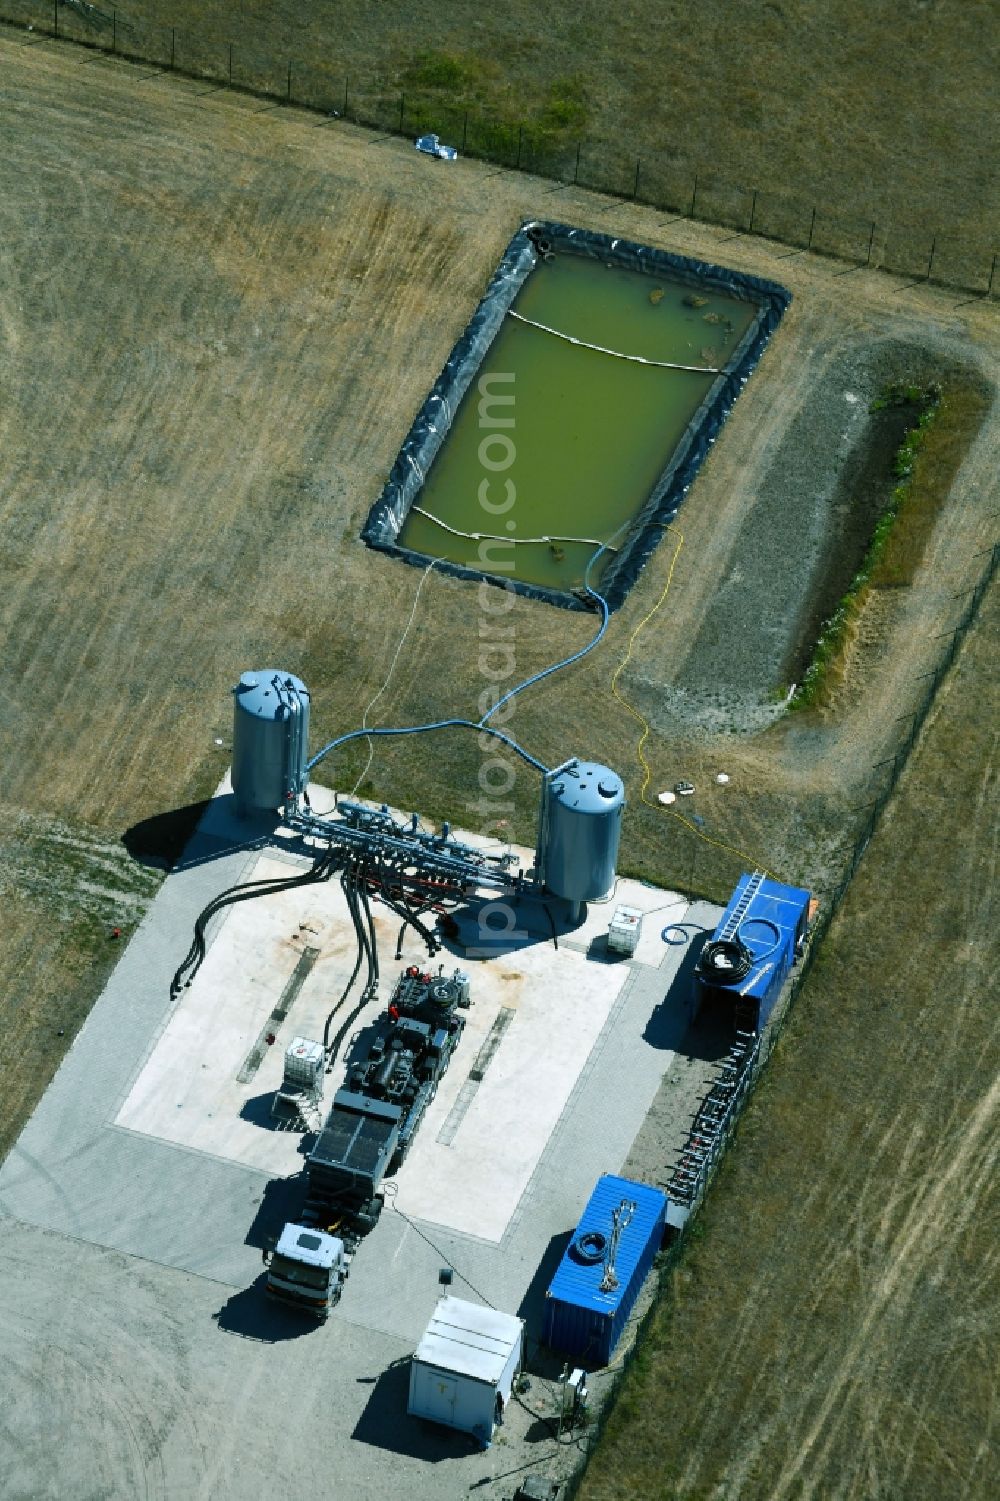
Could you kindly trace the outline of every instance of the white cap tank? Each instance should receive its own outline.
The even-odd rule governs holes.
[[[616,772],[598,763],[574,761],[546,777],[543,788],[536,870],[546,889],[554,895],[575,903],[600,899],[610,891],[614,883],[625,799],[623,782]]]
[[[273,812],[305,789],[310,697],[308,690],[299,678],[281,670],[267,669],[243,674],[234,691],[234,716],[232,781],[238,814],[242,817],[259,812]]]

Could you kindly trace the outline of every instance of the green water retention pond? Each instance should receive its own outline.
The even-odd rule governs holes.
[[[476,312],[418,415],[361,535],[368,544],[423,567],[435,558],[443,571],[489,580],[562,606],[578,606],[586,577],[617,609],[671,520],[733,403],[790,299],[777,285],[595,233],[534,221],[515,234]]]

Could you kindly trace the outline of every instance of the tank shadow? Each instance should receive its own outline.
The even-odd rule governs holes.
[[[164,871],[181,870],[212,862],[238,850],[262,848],[268,844],[279,821],[277,814],[239,818],[236,813],[235,799],[230,792],[213,798],[154,815],[127,828],[121,836],[121,842],[131,857],[146,866]]]
[[[585,921],[585,909],[574,917],[569,904],[557,898],[541,899],[537,897],[513,893],[499,895],[486,901],[472,902],[450,914],[437,925],[443,948],[460,960],[473,961],[499,958],[533,946],[558,943],[559,938],[571,936]]]

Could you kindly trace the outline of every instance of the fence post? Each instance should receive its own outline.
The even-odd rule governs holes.
[[[462,141],[462,151],[465,152],[467,143],[469,112],[466,108],[464,115]]]
[[[866,266],[870,266],[876,225],[875,221],[873,221],[871,227],[866,260]]]
[[[402,134],[403,132],[405,105],[405,96],[402,92],[400,96],[399,121],[399,133]]]
[[[695,212],[695,208],[698,185],[698,174],[696,170],[694,176],[694,180],[689,217],[693,217]]]
[[[992,260],[991,268],[988,281],[988,285],[986,291],[987,298],[991,295],[993,283],[997,260],[997,255],[994,253]]]
[[[758,190],[754,189],[752,193],[752,198],[751,207],[747,231],[749,233],[753,232],[753,227],[756,205],[758,194]]]
[[[343,106],[343,116],[346,118],[348,110],[349,86],[349,75],[345,76]]]
[[[640,172],[640,159],[637,159],[636,164],[632,197],[633,197],[633,200],[637,198]]]
[[[815,206],[812,211],[812,216],[806,249],[809,250],[811,247],[817,214],[817,210]]]
[[[577,146],[574,173],[573,180],[575,186],[578,182],[579,171],[582,147],[582,140]],[[992,286],[992,273],[990,283]]]
[[[929,281],[936,247],[936,236],[934,236],[932,240],[925,279]]]
[[[520,168],[522,156],[523,132],[523,123],[518,126],[518,136],[517,155],[515,167],[516,169]]]

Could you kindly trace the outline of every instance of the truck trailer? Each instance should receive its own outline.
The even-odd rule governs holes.
[[[470,982],[464,971],[430,974],[412,965],[399,977],[386,1011],[376,1020],[374,1037],[362,1056],[349,1056],[344,1085],[336,1092],[330,1112],[305,1162],[306,1198],[300,1219],[286,1224],[269,1260],[267,1290],[272,1296],[324,1319],[339,1297],[357,1244],[376,1224],[383,1206],[382,1181],[403,1162],[419,1125],[465,1027],[464,1011],[470,1006]]]

